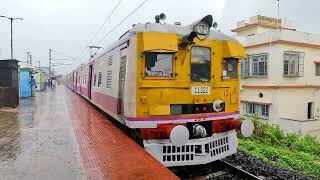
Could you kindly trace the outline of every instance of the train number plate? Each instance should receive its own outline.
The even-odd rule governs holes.
[[[210,93],[210,86],[192,86],[191,93],[194,95],[204,95],[202,94],[206,95],[209,95]]]

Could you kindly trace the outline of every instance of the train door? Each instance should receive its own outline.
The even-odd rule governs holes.
[[[72,89],[76,92],[78,90],[76,90],[77,76],[77,71],[74,71],[74,81],[73,83],[74,89]]]
[[[75,83],[75,92],[78,92],[78,70],[76,70],[76,76],[75,80],[76,78]]]
[[[126,68],[127,50],[126,46],[125,48],[121,49],[120,52],[120,64],[119,79],[119,83],[118,106],[118,113],[119,115],[123,115],[124,113],[124,92],[125,84]]]
[[[92,72],[93,68],[93,65],[91,65],[93,64],[89,65],[89,69],[88,80],[88,97],[91,101],[92,95],[91,97],[92,92],[92,88],[91,90],[92,86],[92,76],[93,70]]]
[[[80,69],[80,73],[79,78],[80,76],[79,81],[79,94],[82,95],[82,88],[81,88],[83,80],[82,72],[82,68]]]
[[[74,89],[74,79],[75,81],[74,76],[74,70],[72,73],[72,81],[70,83],[70,87],[73,91]]]

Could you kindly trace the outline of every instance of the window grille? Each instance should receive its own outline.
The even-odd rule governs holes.
[[[102,86],[101,85],[102,79],[102,72],[99,72],[98,77],[98,87]]]
[[[107,88],[111,88],[112,82],[112,71],[110,70],[108,71],[107,72],[107,77],[106,86]]]
[[[94,84],[92,85],[96,86],[97,76],[96,72],[94,75]]]
[[[110,66],[111,66],[113,62],[113,58],[111,54],[108,58],[108,62],[107,65]]]

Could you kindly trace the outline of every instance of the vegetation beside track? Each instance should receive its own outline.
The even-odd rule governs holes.
[[[302,137],[300,133],[284,133],[279,127],[268,124],[262,120],[260,120],[257,118],[252,118],[254,122],[255,126],[255,130],[253,136],[249,138],[245,138],[239,135],[239,150],[246,152],[263,160],[268,161],[275,165],[285,169],[294,170],[308,176],[315,176],[316,178],[320,178],[320,140],[315,138],[308,135]]]

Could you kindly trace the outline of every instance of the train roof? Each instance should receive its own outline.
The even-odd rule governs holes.
[[[158,23],[146,23],[144,24],[139,24],[133,25],[133,26],[130,30],[126,32],[126,34],[129,32],[158,32],[175,33],[178,35],[183,36],[190,33],[192,30],[193,23],[192,25],[183,26],[181,25],[162,24]],[[210,35],[209,33],[208,39],[217,40],[226,40],[231,41],[238,42],[234,37],[230,36],[215,30],[210,30]],[[124,37],[125,39],[125,36],[121,36]],[[120,40],[122,39],[121,37]]]
[[[178,35],[183,36],[188,34],[193,31],[193,26],[201,20],[208,17],[209,16],[213,18],[209,15],[202,19],[198,20],[193,23],[189,25],[175,25],[163,23],[151,23],[149,22],[141,24],[142,23],[136,24],[135,24],[127,31],[122,35],[120,36],[119,40],[118,40],[110,45],[104,49],[104,51],[97,55],[91,62],[94,61],[110,51],[111,50],[129,40],[130,33],[131,34],[135,34],[139,32],[158,32],[171,33],[175,33]],[[229,41],[238,42],[234,37],[227,35],[216,30],[210,30],[209,35],[206,39],[219,40],[225,40]],[[78,69],[82,67],[83,65],[82,66],[78,68]]]

